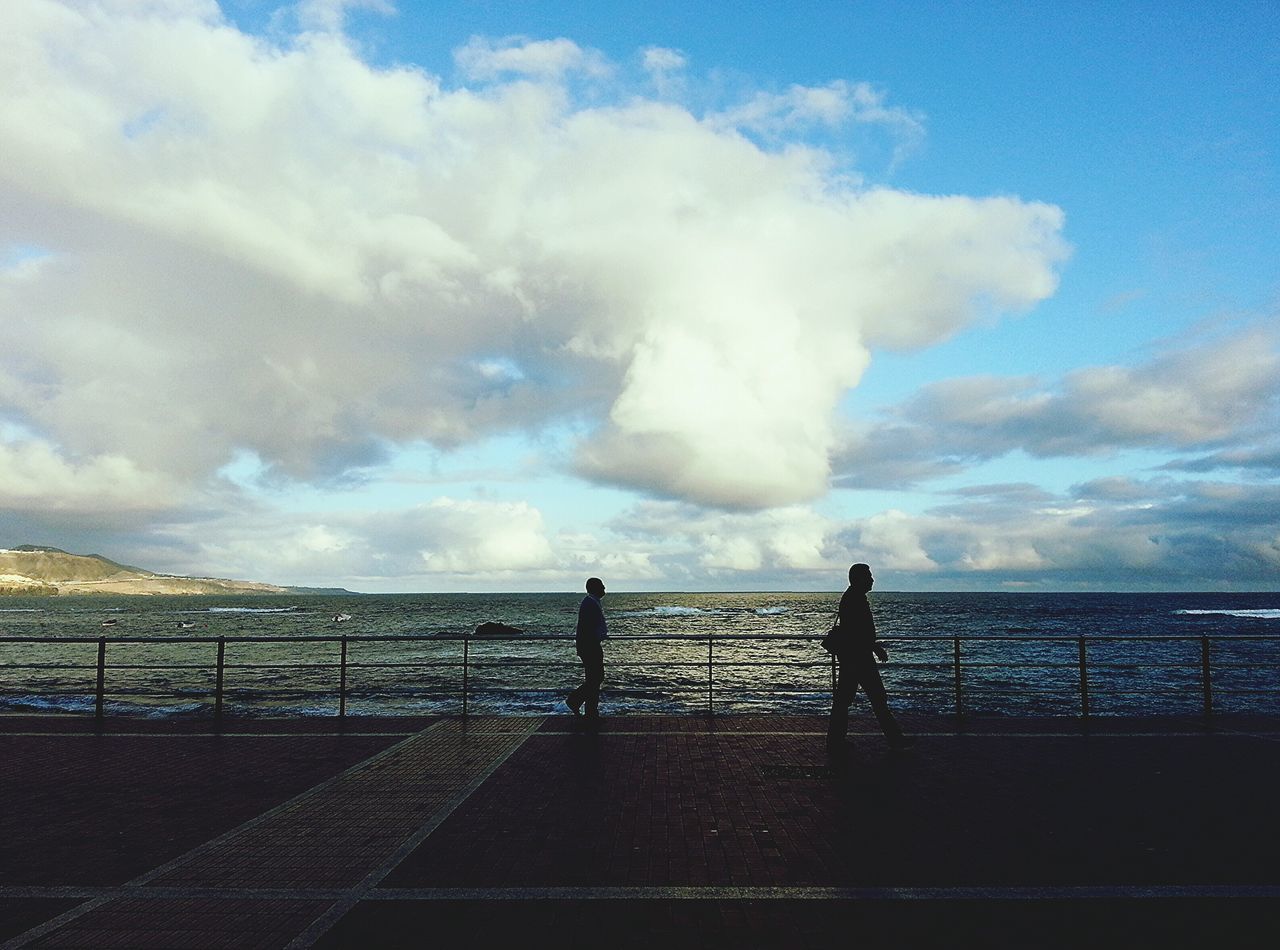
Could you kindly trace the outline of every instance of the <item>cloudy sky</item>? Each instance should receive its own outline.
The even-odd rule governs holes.
[[[806,2],[795,4],[498,0],[3,0],[0,12],[0,546],[42,543],[167,571],[369,591],[562,590],[600,573],[614,590],[836,589],[852,560],[871,562],[884,589],[1280,589],[1280,7],[1268,2],[1103,4]]]

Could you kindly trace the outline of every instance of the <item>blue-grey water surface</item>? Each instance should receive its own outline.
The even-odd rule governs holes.
[[[482,621],[498,620],[527,631],[513,640],[473,640],[465,645],[467,708],[473,712],[525,714],[564,711],[558,700],[581,676],[573,646],[571,638],[580,593],[562,594],[3,598],[0,602],[0,712],[91,712],[95,707],[97,640],[106,638],[106,712],[201,716],[213,709],[217,644],[184,639],[226,637],[223,700],[227,713],[255,715],[333,715],[339,706],[340,636],[348,636],[346,707],[350,715],[460,712],[463,700],[463,642],[441,638],[469,633]],[[883,672],[894,706],[906,712],[995,714],[1078,715],[1081,711],[1079,640],[1084,635],[1090,714],[1198,714],[1204,710],[1204,637],[1208,637],[1213,710],[1223,712],[1280,712],[1280,593],[1063,594],[874,592],[871,596],[880,631],[892,654]],[[830,704],[831,664],[814,639],[829,628],[840,593],[679,593],[609,594],[605,601],[611,632],[602,709],[607,712],[824,712]],[[84,643],[20,643],[22,637],[79,637]],[[415,640],[370,643],[361,636],[414,636]],[[243,637],[284,638],[284,642],[242,642]],[[956,639],[960,648],[960,678],[956,677]]]

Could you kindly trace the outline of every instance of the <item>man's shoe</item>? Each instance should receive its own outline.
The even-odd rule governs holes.
[[[575,705],[572,701],[570,697],[566,697],[564,701],[565,704],[574,716],[580,717],[582,715],[581,706],[581,702]]]

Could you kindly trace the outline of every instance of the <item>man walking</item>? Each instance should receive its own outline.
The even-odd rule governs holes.
[[[835,654],[839,667],[828,731],[827,748],[829,752],[845,752],[849,710],[860,685],[864,690],[879,724],[892,749],[905,749],[914,745],[916,740],[905,735],[888,707],[886,692],[876,665],[876,657],[882,662],[887,661],[887,651],[876,639],[875,623],[867,596],[874,582],[870,567],[864,563],[856,563],[849,569],[849,586],[840,601],[838,624],[830,636],[828,649]]]
[[[575,716],[583,715],[583,706],[588,719],[598,719],[599,690],[604,678],[604,663],[602,643],[607,636],[607,624],[600,599],[605,595],[605,586],[599,578],[593,577],[586,581],[586,595],[580,604],[576,628],[576,651],[584,666],[584,683],[570,693],[565,701]]]

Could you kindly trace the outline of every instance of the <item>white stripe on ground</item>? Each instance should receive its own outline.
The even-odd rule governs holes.
[[[368,874],[359,885],[338,901],[286,946],[286,950],[300,950],[311,947],[409,855],[513,754],[523,746],[524,738],[497,756],[466,785],[440,807],[380,865]],[[527,720],[525,738],[534,733],[544,720],[540,719]]]
[[[1002,732],[966,730],[911,732],[917,738],[1009,738],[1028,739],[1051,738],[1194,738],[1217,737],[1251,738],[1267,741],[1280,741],[1280,732],[1225,729],[1209,729],[1197,731],[1104,731],[1091,728],[1077,731],[1031,732]],[[6,737],[89,738],[149,738],[172,739],[197,738],[376,738],[403,739],[415,736],[418,732],[248,733],[110,733],[8,732],[0,731],[0,740]],[[597,736],[706,736],[729,737],[769,736],[825,737],[825,730],[758,730],[724,729],[674,730],[658,728],[652,730],[612,729],[591,733]],[[546,729],[533,733],[530,737],[582,735],[583,730],[565,730]],[[851,732],[849,738],[882,738],[879,731]],[[492,735],[522,735],[524,730],[494,730]]]
[[[916,737],[967,738],[1182,738],[1214,736],[1246,737],[1280,742],[1280,730],[1250,729],[1225,724],[1202,728],[1134,731],[1109,729],[1096,720],[1072,730],[1036,731],[996,731],[961,727],[912,732]],[[154,738],[173,739],[218,737],[225,738],[409,738],[448,721],[467,721],[458,717],[445,717],[427,726],[424,730],[291,732],[248,732],[229,730],[193,732],[97,732],[90,728],[79,731],[4,731],[0,716],[0,740],[8,736],[106,739],[113,738]],[[671,729],[660,726],[649,728],[611,728],[593,731],[585,727],[549,728],[534,732],[534,736],[557,736],[586,734],[602,736],[615,735],[638,736],[650,735],[737,736],[825,736],[825,729],[757,729],[732,727],[732,717],[725,717],[726,728]],[[526,735],[526,723],[546,720],[540,716],[508,716],[505,721],[521,724],[510,729],[497,728],[489,730],[491,735]],[[850,738],[879,738],[882,734],[877,730],[849,731]],[[627,717],[616,717],[613,723]]]
[[[1049,900],[1280,898],[1280,884],[1198,884],[1176,885],[1098,884],[1094,885],[836,886],[605,886],[367,888],[362,885],[352,889],[148,887],[0,886],[0,899],[185,900],[216,900],[439,901],[721,900],[852,900],[856,901]]]
[[[911,732],[912,737],[923,738],[1006,738],[1029,739],[1058,738],[1198,738],[1215,737],[1254,738],[1275,740],[1280,739],[1280,733],[1212,731],[1176,732],[1107,732],[1091,729],[1072,732],[999,732],[979,731]],[[799,736],[826,737],[825,730],[804,731],[794,730],[656,730],[609,730],[591,734],[602,738],[621,735],[632,736],[714,736],[723,738],[761,736]],[[561,736],[583,734],[577,730],[542,730],[534,736]],[[850,731],[848,738],[882,738],[880,731],[854,732]]]
[[[0,738],[12,736],[29,737],[77,737],[98,739],[121,738],[158,738],[173,739],[196,738],[379,738],[402,738],[416,735],[422,730],[374,732],[342,731],[338,732],[236,732],[232,731],[212,732],[70,732],[36,731],[8,732],[0,729]]]
[[[154,878],[205,854],[227,841],[248,831],[351,774],[356,773],[383,758],[393,754],[399,747],[439,728],[445,724],[443,720],[432,724],[421,731],[357,763],[349,768],[217,837],[205,842],[180,856],[129,881],[124,889],[131,893]],[[113,898],[107,897],[95,897],[1,944],[0,950],[17,950],[98,908]]]

